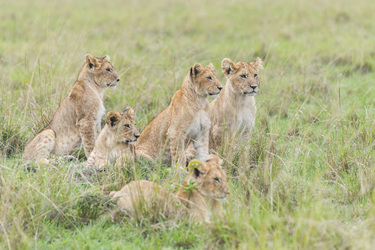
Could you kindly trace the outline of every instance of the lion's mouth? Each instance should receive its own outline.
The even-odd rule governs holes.
[[[219,91],[215,93],[209,93],[210,96],[217,97],[219,95],[220,91]]]
[[[126,140],[126,144],[127,143],[130,145],[135,145],[137,141],[137,139],[135,140],[130,141],[132,140]]]
[[[226,200],[226,196],[221,196],[223,197],[214,197],[215,199],[216,200],[221,202]]]
[[[115,89],[117,86],[118,82],[117,81],[113,81],[115,82],[107,83],[107,86],[112,89]]]
[[[258,93],[255,91],[246,91],[242,93],[246,94],[244,95],[250,95],[252,96]]]

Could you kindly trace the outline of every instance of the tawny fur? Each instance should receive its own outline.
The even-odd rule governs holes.
[[[95,143],[95,147],[87,161],[87,166],[101,166],[113,164],[120,165],[124,164],[126,160],[134,160],[134,145],[140,135],[135,125],[134,119],[135,115],[133,109],[127,108],[124,112],[120,113],[115,111],[108,112],[106,119],[106,124],[102,130]]]
[[[255,118],[256,114],[255,95],[259,90],[259,70],[263,67],[260,57],[250,63],[242,62],[233,63],[230,59],[226,58],[222,62],[222,70],[227,79],[226,84],[217,98],[209,104],[211,126],[210,131],[210,149],[217,150],[221,143],[224,134],[242,133],[245,134],[251,132],[254,126]]]
[[[208,154],[208,136],[210,125],[208,113],[209,109],[207,99],[208,95],[218,95],[222,86],[215,74],[212,64],[205,67],[197,62],[190,70],[183,82],[181,89],[177,91],[173,97],[170,105],[163,111],[143,130],[139,139],[136,144],[136,156],[145,157],[151,159],[161,159],[166,163],[177,163],[183,166],[186,164],[185,150],[187,145],[192,142],[196,151],[196,155],[199,160],[205,160]]]
[[[57,110],[52,120],[43,131],[37,134],[26,146],[22,158],[25,161],[34,161],[44,163],[49,163],[48,159],[50,154],[66,155],[70,154],[79,148],[83,142],[86,157],[89,156],[95,145],[95,141],[101,130],[101,119],[105,112],[103,101],[104,90],[109,87],[115,88],[119,80],[119,76],[109,61],[109,57],[97,58],[90,55],[86,55],[86,59],[77,79],[69,94],[63,101]]]
[[[212,212],[216,215],[220,215],[222,208],[221,201],[225,199],[229,193],[229,189],[226,178],[226,174],[221,167],[222,160],[215,155],[208,155],[206,163],[195,159],[189,163],[189,167],[190,173],[185,182],[178,191],[173,194],[169,193],[166,189],[152,182],[142,180],[140,181],[133,181],[126,185],[119,191],[110,192],[110,197],[118,198],[117,203],[121,209],[131,212],[134,217],[142,213],[139,208],[143,208],[145,211],[152,212],[149,210],[157,209],[159,213],[169,217],[171,213],[179,214],[177,204],[183,204],[182,209],[186,208],[189,214],[189,218],[198,221],[209,221],[212,216]],[[188,186],[193,184],[195,182],[197,189],[193,189],[189,191]]]

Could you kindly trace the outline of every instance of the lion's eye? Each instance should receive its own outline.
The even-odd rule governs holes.
[[[243,79],[246,79],[247,77],[247,75],[243,74],[245,75],[241,75],[239,76]]]
[[[210,80],[214,79],[210,76],[206,77]]]
[[[218,177],[214,178],[214,181],[218,183],[222,182],[221,181],[220,178],[216,178]]]
[[[109,72],[111,72],[111,69],[109,68],[105,69]]]
[[[123,125],[127,128],[130,128],[130,125],[128,124]]]
[[[257,78],[258,75],[256,74],[254,74],[254,78]]]

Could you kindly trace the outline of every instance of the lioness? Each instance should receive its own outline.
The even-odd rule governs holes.
[[[136,144],[136,155],[152,159],[157,159],[160,153],[164,151],[162,156],[163,162],[170,163],[177,163],[184,167],[186,163],[185,148],[192,141],[196,151],[196,155],[199,160],[205,160],[208,154],[208,139],[210,124],[208,113],[209,110],[207,97],[210,95],[215,95],[219,94],[222,87],[213,69],[213,65],[204,66],[196,62],[184,79],[181,89],[176,92],[172,99],[171,104],[154,119],[142,132]]]
[[[36,161],[42,163],[49,163],[48,157],[50,153],[62,155],[72,154],[83,143],[86,156],[88,158],[94,147],[96,139],[100,132],[101,128],[100,121],[105,112],[103,101],[104,90],[109,87],[115,88],[120,79],[119,76],[109,61],[109,57],[97,58],[90,55],[86,55],[86,59],[77,79],[69,94],[63,101],[57,110],[51,122],[26,145],[22,158],[25,161]]]
[[[169,193],[166,189],[152,182],[142,180],[140,181],[133,181],[126,185],[119,191],[114,191],[110,193],[110,197],[118,198],[117,203],[121,209],[130,212],[134,216],[140,215],[143,211],[138,211],[143,208],[144,211],[151,212],[156,209],[157,213],[168,217],[170,213],[174,213],[178,214],[178,204],[182,204],[183,208],[187,208],[190,218],[199,221],[209,221],[211,216],[212,211],[216,214],[220,214],[222,207],[220,201],[224,200],[229,193],[229,189],[226,178],[226,174],[221,167],[222,161],[217,155],[209,155],[206,161],[192,160],[189,164],[188,168],[190,173],[183,186],[173,194]]]
[[[88,160],[87,161],[87,165],[103,166],[116,163],[116,165],[120,165],[124,163],[126,159],[134,159],[134,145],[140,135],[135,125],[134,117],[135,115],[133,109],[128,108],[121,113],[114,111],[107,112],[106,120],[106,124],[102,130],[96,141],[94,150],[92,151]]]
[[[259,92],[259,71],[262,67],[262,62],[259,57],[250,63],[240,62],[235,63],[227,58],[223,59],[221,64],[223,72],[227,79],[226,85],[217,98],[210,103],[209,110],[211,124],[210,133],[210,149],[217,150],[220,145],[224,132],[234,133],[235,132],[251,132],[254,125],[256,112],[255,100],[254,96]]]

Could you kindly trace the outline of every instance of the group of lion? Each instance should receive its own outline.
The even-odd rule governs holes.
[[[86,60],[73,87],[56,112],[51,122],[26,145],[22,158],[26,162],[32,161],[44,164],[49,164],[49,154],[70,155],[83,144],[88,166],[123,165],[125,161],[139,157],[154,160],[160,160],[173,166],[179,174],[192,155],[197,159],[190,162],[188,167],[189,173],[183,186],[174,195],[189,211],[191,217],[200,220],[210,220],[209,206],[215,210],[218,206],[217,201],[225,198],[229,192],[226,176],[221,167],[222,161],[217,155],[209,155],[209,151],[216,152],[222,141],[224,133],[250,132],[254,124],[256,109],[254,96],[259,90],[259,70],[263,67],[260,57],[249,63],[245,62],[235,63],[227,58],[223,59],[221,66],[227,81],[223,88],[217,77],[212,64],[205,66],[197,62],[192,66],[184,79],[182,86],[174,95],[170,105],[165,109],[140,133],[136,127],[134,110],[128,107],[124,112],[111,111],[106,114],[106,125],[101,130],[101,120],[105,112],[103,97],[105,88],[115,88],[120,79],[108,56],[99,58],[86,54]],[[112,192],[110,196],[118,198],[118,205],[129,211],[135,211],[140,200],[146,201],[166,199],[172,195],[154,183],[146,181],[136,181],[130,183],[117,192]],[[186,185],[192,181],[197,184],[197,189],[187,190]],[[208,96],[218,97],[209,104]],[[167,205],[163,209],[168,213]]]

